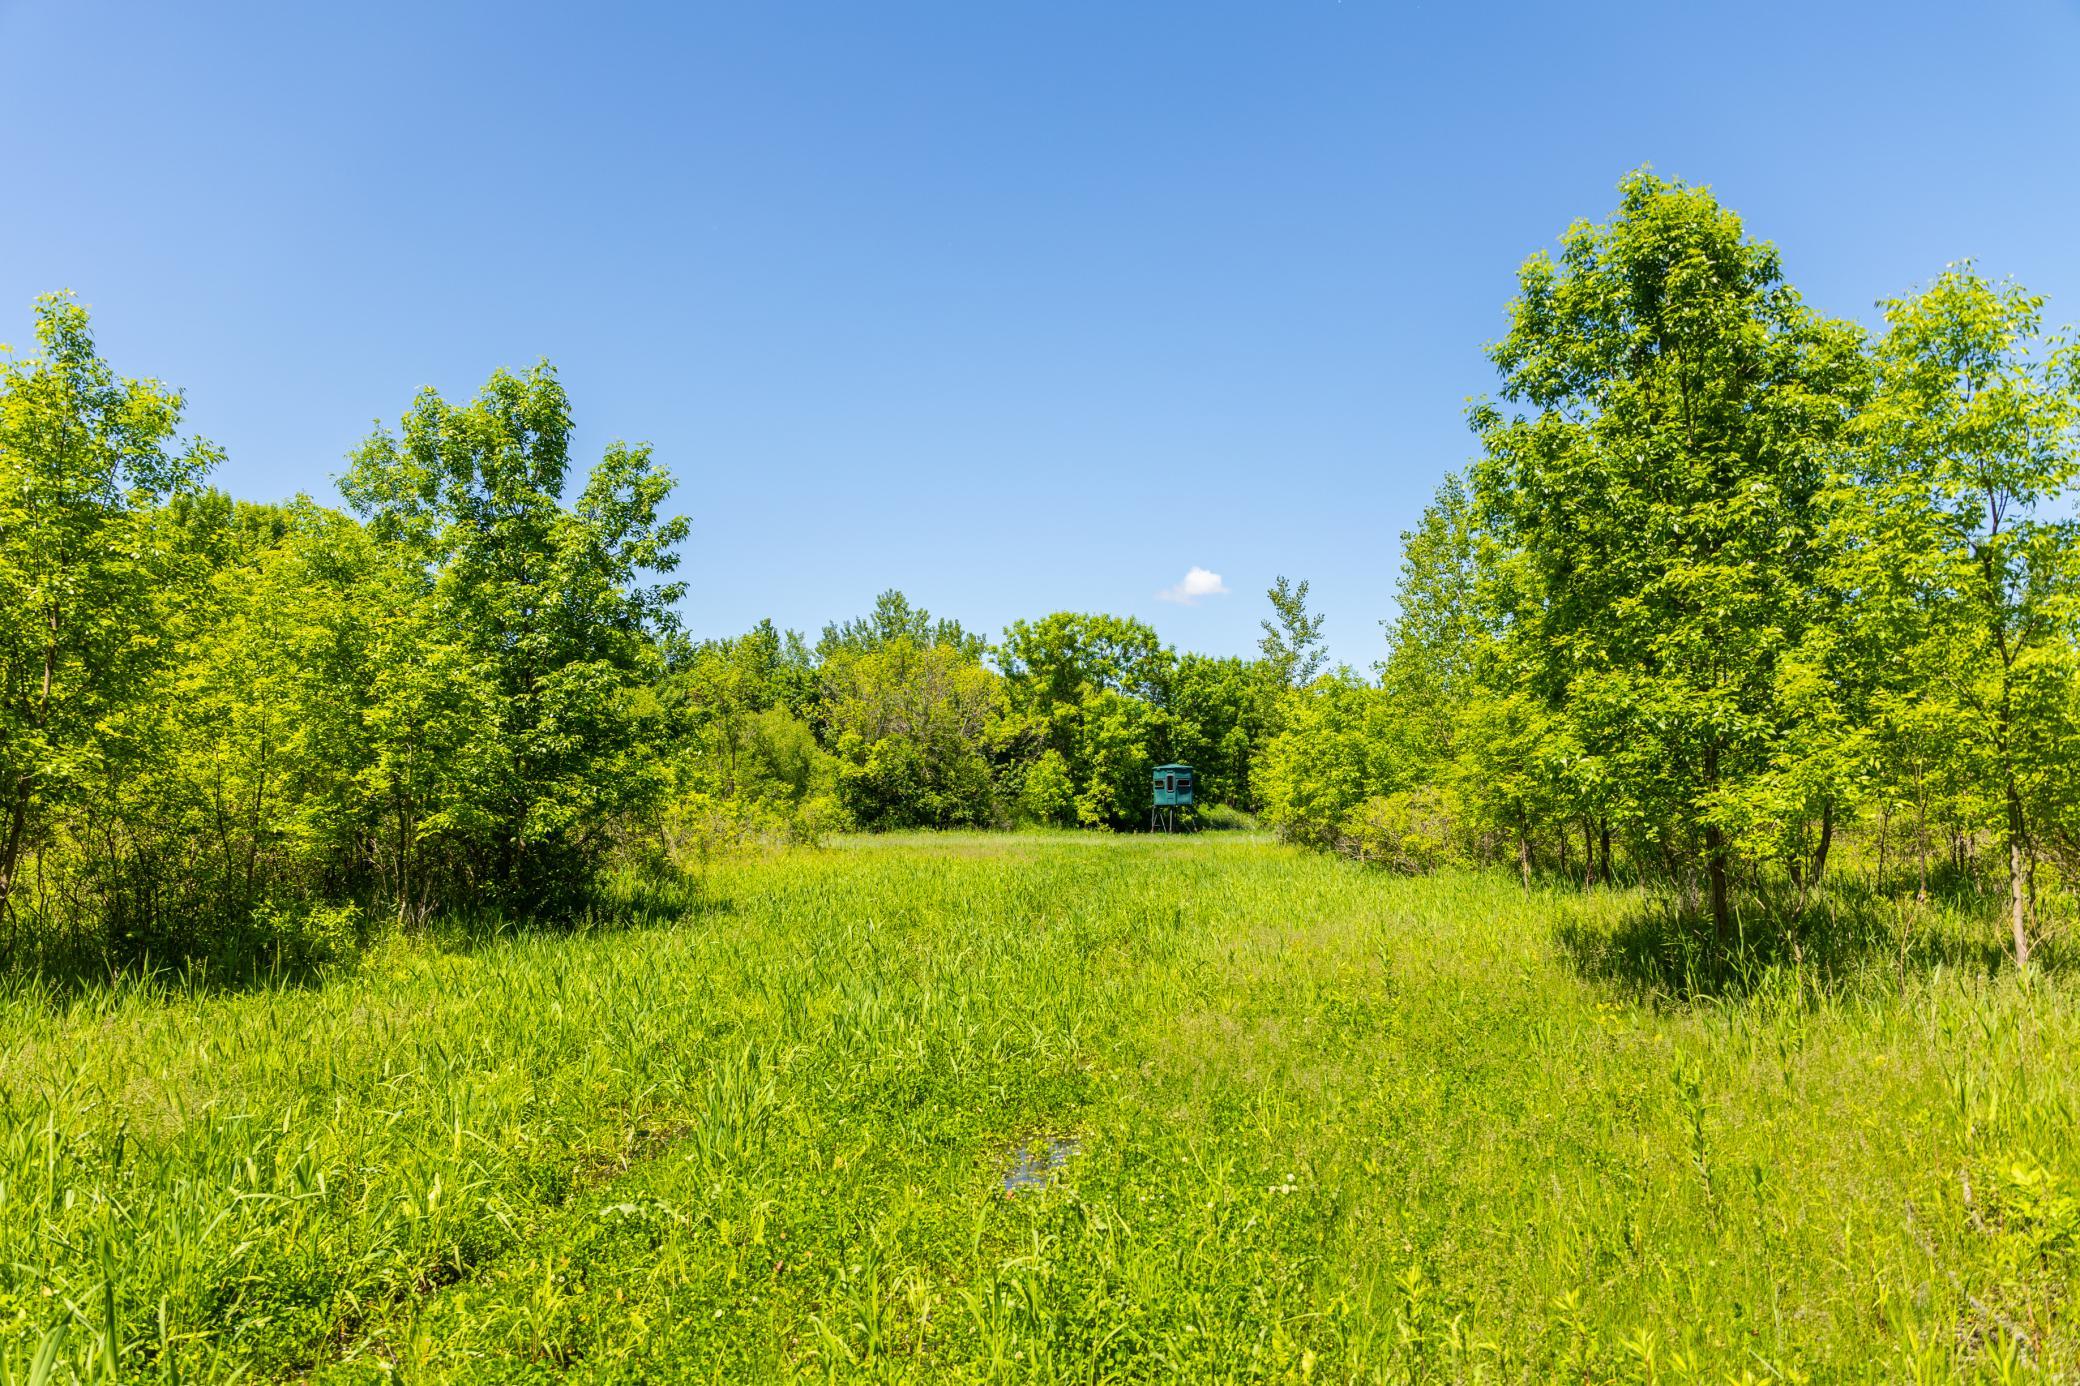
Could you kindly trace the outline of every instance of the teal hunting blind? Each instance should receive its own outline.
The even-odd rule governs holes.
[[[1151,820],[1151,830],[1175,831],[1179,826],[1178,810],[1190,810],[1195,803],[1193,785],[1193,767],[1183,764],[1165,764],[1154,768]]]

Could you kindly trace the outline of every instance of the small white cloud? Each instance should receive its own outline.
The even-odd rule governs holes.
[[[1160,590],[1156,595],[1159,600],[1186,605],[1194,605],[1202,598],[1227,594],[1229,590],[1220,575],[1203,567],[1192,566],[1178,584]]]

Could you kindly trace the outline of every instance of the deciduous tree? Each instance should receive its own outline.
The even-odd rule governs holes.
[[[62,801],[94,773],[115,716],[131,705],[168,654],[159,596],[180,558],[157,542],[170,532],[152,525],[152,508],[193,487],[218,456],[209,444],[176,442],[184,398],[156,381],[119,378],[97,352],[85,308],[61,293],[36,301],[36,353],[0,359],[0,913],[10,913],[24,851],[43,832],[46,809]]]
[[[1535,569],[1537,602],[1524,610],[1511,638],[1524,641],[1534,690],[1564,718],[1585,752],[1599,756],[1637,828],[1664,819],[1678,844],[1699,843],[1717,932],[1729,936],[1730,829],[1747,816],[1743,797],[1766,771],[1787,727],[1776,683],[1781,656],[1798,640],[1816,564],[1816,498],[1861,390],[1860,332],[1812,313],[1784,280],[1776,250],[1745,235],[1739,218],[1703,190],[1638,172],[1623,181],[1621,205],[1609,223],[1570,227],[1557,261],[1541,253],[1524,264],[1507,334],[1491,348],[1512,413],[1482,405],[1473,415],[1485,452],[1474,474],[1485,521]]]
[[[2058,776],[2056,764],[2069,745],[2065,726],[2075,674],[2073,617],[2080,533],[2069,507],[2080,471],[2080,345],[2042,333],[2042,300],[2011,284],[1993,284],[1965,266],[1952,269],[1919,294],[1885,303],[1887,330],[1876,348],[1878,393],[1857,428],[1868,502],[1863,516],[1873,599],[1895,584],[1911,598],[1912,633],[1936,695],[1959,715],[1945,730],[1945,740],[1983,743],[2006,859],[2010,942],[2018,965],[2027,964],[2031,947],[2032,803]]]

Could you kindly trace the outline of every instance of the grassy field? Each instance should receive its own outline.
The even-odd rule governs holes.
[[[2080,1344],[2068,1288],[2080,1237],[2080,1153],[2073,1144],[2080,1010],[2061,975],[1992,974],[1944,915],[1842,956],[1753,969],[1714,995],[1649,984],[1681,969],[1641,943],[1639,898],[1524,892],[1505,876],[1398,880],[1254,839],[1088,836],[869,840],[716,870],[690,907],[646,929],[392,948],[321,986],[224,993],[128,985],[63,1000],[22,984],[0,1004],[0,1321],[8,1381],[88,1379],[514,1379],[1832,1381],[2072,1379]]]

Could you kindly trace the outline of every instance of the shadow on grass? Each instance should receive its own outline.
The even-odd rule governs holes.
[[[634,932],[735,913],[736,901],[699,880],[654,880],[608,876],[575,910],[559,915],[517,916],[490,909],[449,911],[412,924],[390,918],[320,942],[275,931],[252,920],[238,921],[186,936],[164,932],[113,937],[85,930],[50,937],[18,932],[12,948],[0,949],[0,1001],[58,1008],[88,997],[145,991],[170,998],[313,988],[348,974],[387,941],[401,938],[436,953],[473,956],[515,939]]]
[[[1889,898],[1852,885],[1823,893],[1800,908],[1794,900],[1751,895],[1736,906],[1733,938],[1725,944],[1716,939],[1709,915],[1667,897],[1638,899],[1617,910],[1585,902],[1562,913],[1555,935],[1566,962],[1585,979],[1672,1001],[1738,1000],[1789,985],[1816,998],[1860,987],[1895,989],[1912,977],[1944,970],[1992,976],[2013,965],[1999,915],[1999,903],[1987,897],[1958,895],[1921,902]],[[2060,969],[2059,949],[2044,945],[2032,957],[2032,968]]]

